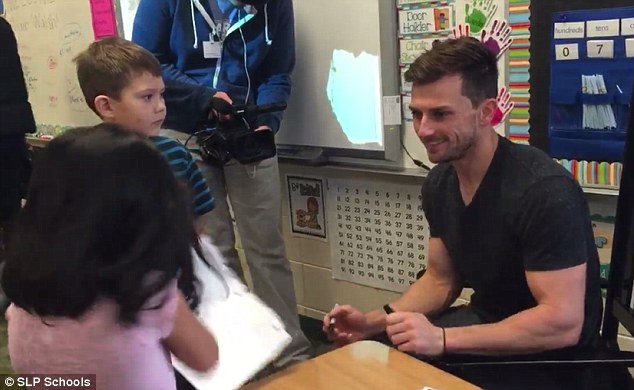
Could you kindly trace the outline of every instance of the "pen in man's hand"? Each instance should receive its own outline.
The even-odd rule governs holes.
[[[335,322],[335,318],[331,316],[328,327],[328,330],[331,334],[334,330]],[[335,304],[335,309],[338,305],[339,304]]]

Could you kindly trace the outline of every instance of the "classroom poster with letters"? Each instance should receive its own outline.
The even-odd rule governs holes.
[[[320,178],[315,178],[287,175],[288,199],[289,197],[291,232],[294,235],[320,239],[325,241],[327,237],[326,232],[326,224],[323,180]]]
[[[39,132],[44,134],[57,135],[69,127],[95,125],[100,120],[87,105],[77,79],[73,58],[93,41],[95,36],[92,16],[98,16],[98,31],[103,34],[110,26],[107,16],[106,8],[90,8],[95,2],[82,1],[18,0],[4,0],[5,17],[11,24],[15,34],[30,102]]]
[[[430,50],[433,43],[437,38],[421,38],[419,39],[401,39],[399,43],[400,49],[400,65],[408,65],[414,62],[415,59],[419,57],[421,53]]]
[[[421,205],[420,184],[402,185],[378,182],[332,179],[328,179],[328,207],[333,278],[392,291],[402,292],[416,280],[417,276],[426,266],[428,239],[428,224],[424,217]]]
[[[409,0],[398,0],[397,5],[398,9],[399,43],[399,64],[401,68],[401,93],[406,97],[411,91],[411,85],[405,81],[403,76],[409,65],[424,52],[430,50],[434,41],[448,37],[455,25],[456,21],[455,2],[451,0],[440,1],[420,0],[415,1]]]
[[[417,35],[435,33],[446,31],[450,31],[454,24],[454,9],[453,2],[420,2],[403,4],[398,14],[399,24],[399,35],[403,36],[410,35]]]

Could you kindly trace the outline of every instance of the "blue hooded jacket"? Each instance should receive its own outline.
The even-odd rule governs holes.
[[[165,97],[167,108],[166,127],[192,133],[208,118],[212,96],[218,91],[226,92],[236,104],[261,104],[287,102],[291,91],[290,75],[295,65],[295,51],[294,22],[292,0],[270,0],[254,14],[248,14],[243,7],[236,7],[228,0],[216,0],[221,11],[228,16],[231,25],[223,42],[221,59],[205,59],[203,52],[203,41],[208,41],[212,30],[200,11],[196,7],[193,0],[141,0],[134,21],[132,40],[153,53],[161,63],[166,87]],[[259,115],[257,125],[268,125],[275,133],[279,128],[283,113],[279,112]],[[209,0],[200,0],[200,4],[211,15]]]

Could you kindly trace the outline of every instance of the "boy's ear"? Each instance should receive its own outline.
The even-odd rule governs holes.
[[[94,101],[94,105],[97,112],[101,118],[106,119],[112,118],[114,115],[114,111],[111,99],[107,96],[103,95],[98,95]]]

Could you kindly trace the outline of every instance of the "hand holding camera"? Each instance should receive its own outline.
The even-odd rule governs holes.
[[[278,103],[263,105],[232,105],[228,96],[222,96],[217,93],[212,100],[209,122],[205,124],[203,129],[196,133],[201,150],[203,159],[217,166],[223,166],[233,158],[242,164],[252,164],[276,156],[276,150],[274,134],[271,129],[265,126],[255,126],[258,115],[265,113],[286,110],[286,103]]]

